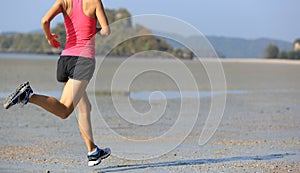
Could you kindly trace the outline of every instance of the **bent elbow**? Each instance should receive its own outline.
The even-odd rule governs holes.
[[[50,25],[48,24],[50,23],[49,19],[46,18],[42,18],[41,22],[42,26]]]

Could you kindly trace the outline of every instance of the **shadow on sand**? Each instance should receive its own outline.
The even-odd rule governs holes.
[[[237,161],[250,161],[267,160],[271,160],[276,159],[283,158],[287,156],[295,155],[297,154],[291,153],[286,153],[284,154],[275,154],[259,156],[243,156],[227,158],[211,159],[202,159],[186,160],[182,160],[166,162],[149,163],[143,164],[118,165],[101,168],[94,170],[94,171],[98,173],[113,172],[118,172],[134,170],[142,170],[148,168],[168,167],[175,166],[193,165],[212,164],[228,162]]]

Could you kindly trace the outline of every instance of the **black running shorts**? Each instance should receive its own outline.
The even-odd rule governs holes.
[[[90,81],[93,75],[95,68],[95,58],[89,58],[77,56],[60,56],[60,57],[57,63],[57,80],[60,82],[67,82],[69,78],[82,81],[83,80]]]

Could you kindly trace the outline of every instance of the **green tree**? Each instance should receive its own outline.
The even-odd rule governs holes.
[[[6,49],[10,48],[11,44],[12,46],[13,41],[12,37],[10,37],[0,36],[0,43],[1,49],[5,50]]]
[[[266,48],[265,52],[265,56],[263,57],[267,58],[271,58],[269,59],[274,58],[278,58],[279,53],[279,49],[276,45],[272,44],[271,44]]]
[[[153,36],[150,30],[138,24],[133,25],[131,19],[131,15],[126,9],[120,8],[122,9],[114,10],[106,9],[107,16],[111,25],[112,34],[108,37],[104,38],[96,35],[96,54],[99,55],[119,56],[124,57],[130,56],[137,53],[150,50],[155,50],[163,52],[167,52],[171,54],[175,55],[179,58],[188,58],[194,55],[190,51],[183,49],[179,49],[175,51],[174,48],[165,41],[157,37]],[[39,33],[22,34],[4,35],[0,35],[0,51],[3,52],[35,53],[42,53],[53,54],[59,53],[65,46],[66,33],[65,32],[65,27],[63,23],[58,23],[55,27],[51,29],[53,33],[55,33],[59,36],[59,40],[61,43],[60,49],[53,49],[48,43],[43,34]]]
[[[296,59],[300,60],[300,51],[296,51],[295,54],[295,59]]]
[[[288,53],[285,51],[281,51],[278,56],[279,59],[288,59]]]

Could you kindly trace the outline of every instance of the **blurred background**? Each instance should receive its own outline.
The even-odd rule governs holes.
[[[295,44],[299,42],[300,34],[300,23],[297,22],[300,17],[298,10],[300,2],[296,0],[247,0],[243,1],[235,0],[224,1],[222,2],[215,0],[208,1],[202,0],[181,1],[177,0],[153,1],[154,2],[135,0],[126,1],[108,0],[102,0],[106,9],[111,23],[120,19],[127,17],[149,14],[155,14],[173,17],[189,24],[193,26],[206,36],[218,53],[219,57],[226,58],[275,58],[298,59],[299,55],[294,50]],[[59,51],[51,49],[43,38],[42,34],[40,21],[43,16],[56,0],[40,1],[29,1],[11,0],[3,2],[0,8],[0,52],[37,53],[59,53]],[[152,38],[145,39],[151,44],[168,51],[182,58],[192,58],[192,55],[184,50],[174,50],[182,48],[177,44],[173,43],[168,40],[164,40],[167,44],[160,44]],[[158,32],[169,32],[168,27],[161,31],[156,30],[157,26],[142,20],[132,20],[121,28],[129,28],[138,32],[144,29],[154,34]],[[52,25],[53,31],[61,35],[62,41],[64,38],[63,25],[58,25],[63,22],[63,17],[59,16],[54,21]],[[174,33],[178,37],[188,40],[197,46],[197,38],[189,33],[184,32]],[[118,49],[124,50],[121,52],[116,50],[111,56],[128,56],[128,50]],[[142,47],[136,43],[136,52],[147,50],[149,47]]]

